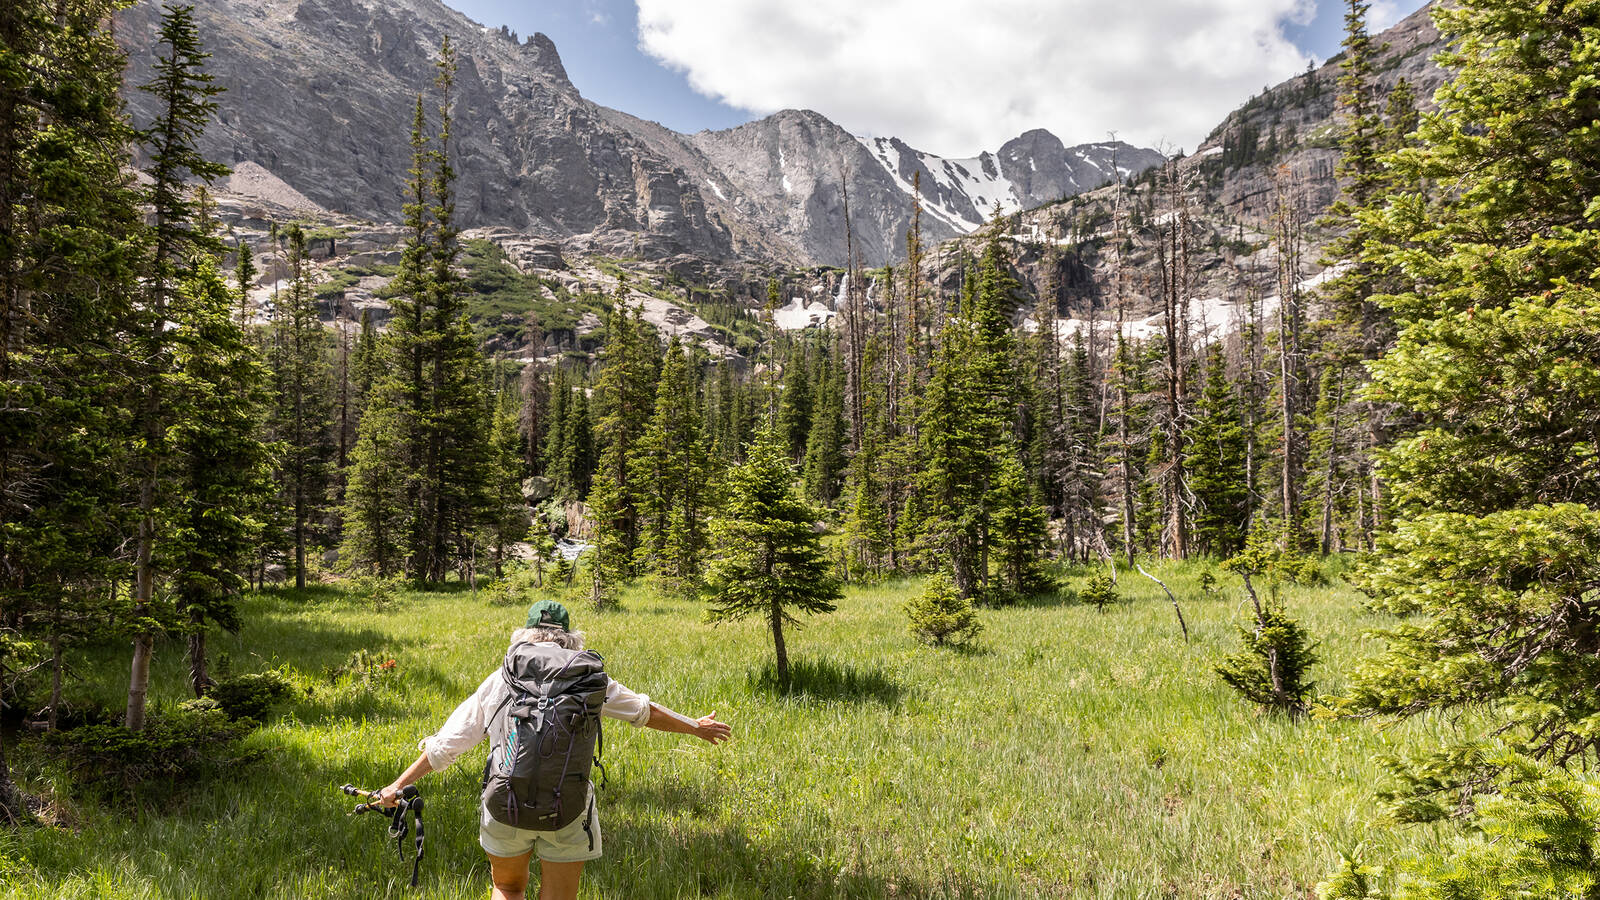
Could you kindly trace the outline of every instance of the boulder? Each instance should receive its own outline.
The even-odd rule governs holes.
[[[535,476],[523,480],[521,487],[524,500],[531,504],[538,503],[548,499],[553,495],[553,484],[550,479],[539,476]]]

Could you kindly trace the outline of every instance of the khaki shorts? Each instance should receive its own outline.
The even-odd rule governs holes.
[[[498,822],[480,804],[480,844],[486,852],[493,856],[506,858],[515,857],[534,851],[540,860],[557,863],[589,861],[602,856],[601,834],[591,785],[587,800],[586,813],[557,831],[537,831],[518,828]]]

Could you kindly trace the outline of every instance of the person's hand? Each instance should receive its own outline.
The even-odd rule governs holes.
[[[727,723],[716,721],[716,712],[712,713],[697,720],[695,735],[712,744],[716,744],[728,740],[731,736],[731,726]]]
[[[397,782],[381,789],[378,793],[378,804],[386,808],[391,808],[398,805],[397,801],[404,787],[405,786]]]

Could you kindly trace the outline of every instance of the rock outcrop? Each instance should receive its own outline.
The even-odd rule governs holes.
[[[911,171],[924,169],[925,237],[933,241],[971,230],[986,217],[991,200],[1019,209],[1100,184],[1094,147],[1066,149],[1044,132],[1030,132],[983,161],[945,160],[904,147],[908,168],[887,165],[883,142],[859,140],[817,113],[786,111],[731,130],[689,136],[585,100],[571,82],[554,44],[541,33],[522,40],[508,30],[485,28],[435,0],[192,0],[211,74],[228,90],[219,97],[219,118],[200,143],[202,151],[272,186],[281,207],[311,206],[377,223],[399,219],[410,162],[409,136],[418,94],[435,117],[432,84],[440,41],[448,34],[457,52],[454,137],[458,219],[465,226],[508,228],[535,239],[562,241],[572,251],[650,258],[688,254],[715,259],[753,258],[798,265],[845,263],[844,196],[848,193],[857,246],[869,265],[901,258],[911,207]],[[160,15],[158,0],[143,0],[119,15],[118,32],[130,54],[129,84],[149,81]],[[138,90],[126,94],[137,125],[151,121],[155,99]],[[989,173],[1006,184],[984,193],[959,174],[968,169]],[[1148,165],[1152,150],[1126,154]]]

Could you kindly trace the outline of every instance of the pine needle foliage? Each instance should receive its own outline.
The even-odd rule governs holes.
[[[1284,552],[1263,530],[1252,534],[1244,551],[1224,563],[1225,567],[1240,574],[1254,609],[1255,621],[1252,627],[1238,627],[1242,647],[1241,652],[1227,656],[1214,668],[1221,678],[1244,698],[1266,709],[1298,716],[1305,712],[1315,686],[1308,676],[1317,659],[1314,643],[1305,631],[1287,612],[1274,589],[1264,602],[1258,594],[1252,578],[1271,573]]]
[[[1380,546],[1381,556],[1354,579],[1376,606],[1407,617],[1388,633],[1389,651],[1359,668],[1343,711],[1357,715],[1405,715],[1488,706],[1506,741],[1530,756],[1560,765],[1600,760],[1600,706],[1595,701],[1600,604],[1596,603],[1600,481],[1594,478],[1597,412],[1600,408],[1600,228],[1600,174],[1587,162],[1600,154],[1594,107],[1594,60],[1600,57],[1600,10],[1593,4],[1466,0],[1434,11],[1450,47],[1438,60],[1458,74],[1437,93],[1438,109],[1422,116],[1414,147],[1387,154],[1383,162],[1407,182],[1437,184],[1437,201],[1417,191],[1396,194],[1385,208],[1358,213],[1372,232],[1364,253],[1401,273],[1405,290],[1378,297],[1401,325],[1395,347],[1373,364],[1368,399],[1406,408],[1419,427],[1381,454],[1381,470],[1402,523]],[[1467,757],[1454,785],[1494,789],[1495,756]]]
[[[819,520],[815,510],[795,495],[795,474],[782,438],[768,428],[747,452],[747,462],[730,472],[726,506],[712,524],[711,544],[719,553],[707,572],[705,594],[709,602],[708,617],[712,622],[728,622],[756,615],[766,620],[772,631],[779,681],[786,689],[790,682],[789,662],[783,633],[784,625],[799,626],[798,614],[832,613],[842,593],[813,525]]]
[[[1600,849],[1596,845],[1600,827],[1600,781],[1510,754],[1495,761],[1500,773],[1494,795],[1478,801],[1475,827],[1451,839],[1439,850],[1412,857],[1390,871],[1347,856],[1334,876],[1317,888],[1322,900],[1566,900],[1593,897],[1600,889]]]
[[[910,633],[933,645],[964,644],[976,638],[984,630],[970,599],[960,596],[949,577],[941,572],[930,577],[923,592],[905,603],[904,609],[908,618]]]

